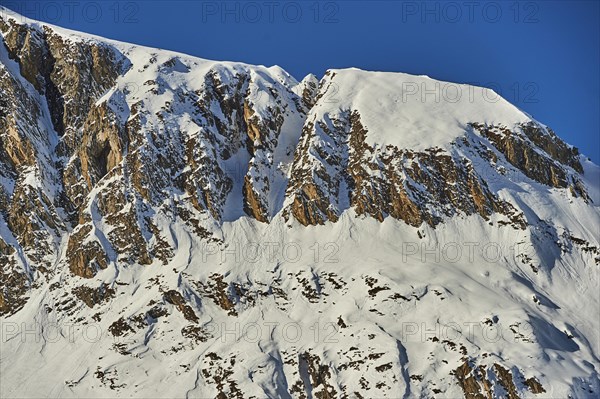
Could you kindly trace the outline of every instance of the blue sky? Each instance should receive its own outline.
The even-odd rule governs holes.
[[[455,82],[478,84],[493,88],[511,102],[552,128],[562,137],[600,164],[600,1],[428,1],[284,1],[274,0],[241,2],[193,1],[72,1],[30,1],[0,0],[1,4],[30,17],[68,28],[88,32],[118,40],[178,51],[209,59],[240,61],[254,64],[279,65],[299,79],[309,73],[321,76],[327,68],[357,67],[362,69],[407,72]]]

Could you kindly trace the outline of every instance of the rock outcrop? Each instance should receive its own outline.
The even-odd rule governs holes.
[[[43,325],[42,339],[18,346],[19,339],[3,340],[2,371],[10,385],[0,396],[23,396],[21,375],[37,376],[27,362],[37,362],[35,371],[50,376],[38,382],[46,394],[64,384],[74,396],[153,396],[168,392],[170,396],[332,398],[465,396],[479,398],[598,392],[596,349],[587,337],[598,325],[589,316],[596,303],[587,295],[560,296],[564,291],[595,289],[600,245],[593,232],[598,220],[596,167],[549,129],[505,102],[477,106],[404,101],[403,84],[433,82],[427,77],[348,70],[328,71],[321,81],[311,74],[299,82],[280,68],[210,61],[160,50],[107,41],[0,13],[0,317],[15,325]],[[454,341],[429,330],[440,323],[499,327],[499,317],[509,325],[505,338],[493,343],[462,330]],[[81,345],[61,340],[72,335],[62,324],[87,334],[95,327],[110,335]],[[80,359],[74,372],[46,363],[67,353]],[[564,378],[552,380],[550,353],[564,361]],[[447,260],[446,246],[465,249],[463,258]],[[500,251],[495,259],[478,246]],[[48,337],[58,323],[57,344]],[[518,330],[528,322],[532,331]]]
[[[450,151],[434,147],[418,152],[390,146],[375,149],[366,142],[367,130],[361,122],[359,111],[354,110],[335,115],[327,115],[327,121],[310,122],[305,127],[292,169],[287,195],[291,203],[284,214],[293,216],[304,225],[322,224],[326,221],[335,222],[343,211],[350,207],[359,215],[367,215],[381,221],[389,216],[416,227],[424,223],[434,226],[443,221],[443,217],[451,217],[458,214],[478,214],[486,220],[493,213],[506,215],[515,228],[524,229],[526,225],[524,218],[510,203],[501,200],[492,193],[469,159],[455,151]],[[458,141],[455,146],[468,145],[468,141]]]

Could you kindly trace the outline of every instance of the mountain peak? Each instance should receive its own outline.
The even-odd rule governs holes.
[[[600,245],[598,241],[600,169],[552,131],[488,89],[400,73],[331,68],[320,81],[312,73],[299,82],[281,68],[206,60],[168,51],[120,43],[8,17],[0,17],[0,309],[4,329],[0,354],[1,396],[128,397],[266,397],[270,398],[399,397],[532,397],[545,393],[554,397],[593,397],[598,394],[597,294]],[[22,384],[25,375],[36,384]]]

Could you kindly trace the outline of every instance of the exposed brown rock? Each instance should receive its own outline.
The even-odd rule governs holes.
[[[249,215],[253,217],[257,220],[261,222],[269,222],[267,211],[264,207],[264,205],[259,198],[257,193],[254,191],[251,179],[247,176],[245,176],[244,181],[243,191],[244,201],[244,211]]]
[[[224,359],[215,353],[211,352],[206,354],[204,360],[204,366],[201,370],[202,375],[208,384],[214,384],[219,393],[216,397],[218,399],[224,398],[231,399],[244,399],[244,395],[237,385],[237,383],[233,378],[233,366],[236,360],[235,356],[233,355],[228,359]]]
[[[7,224],[13,234],[32,261],[36,262],[40,266],[49,266],[47,258],[55,249],[52,240],[52,234],[61,234],[64,227],[51,201],[41,189],[32,187],[24,182],[18,181],[11,200],[10,208],[7,215]]]
[[[294,163],[287,196],[293,199],[284,213],[286,217],[290,214],[304,225],[322,224],[327,220],[336,222],[342,210],[331,200],[341,202],[346,194],[340,191],[343,186],[347,187],[350,206],[354,208],[358,215],[368,215],[380,221],[390,216],[418,228],[423,222],[433,226],[443,221],[439,215],[453,216],[459,213],[478,214],[486,220],[494,213],[500,213],[508,216],[513,227],[521,229],[526,226],[524,218],[507,202],[501,200],[491,192],[483,179],[478,176],[470,161],[450,154],[438,148],[431,148],[421,152],[403,150],[390,146],[376,150],[366,143],[367,130],[362,124],[358,112],[348,112],[341,120],[332,119],[334,130],[324,124],[307,124]],[[316,129],[338,143],[338,151],[333,153],[327,148],[321,148],[314,138]],[[308,154],[312,150],[319,154],[320,160],[311,160]],[[327,171],[334,171],[335,175],[330,175]]]
[[[570,188],[574,195],[583,197],[586,201],[590,200],[585,189],[577,177],[572,175],[564,166],[569,166],[579,173],[584,173],[578,158],[578,150],[568,146],[552,132],[543,133],[541,127],[533,123],[524,124],[519,127],[523,133],[511,130],[502,126],[489,126],[478,123],[472,123],[471,126],[487,139],[503,154],[508,162],[524,173],[527,177],[546,185],[558,188]],[[538,150],[543,149],[548,156]]]
[[[499,383],[503,386],[508,395],[508,399],[519,399],[515,385],[513,381],[513,377],[509,370],[505,369],[500,365],[496,363],[494,366]]]
[[[533,394],[545,393],[546,391],[540,383],[535,377],[531,377],[531,378],[526,379],[524,383],[529,389]]]
[[[152,260],[148,248],[148,244],[142,233],[141,227],[145,227],[144,225],[140,226],[138,214],[138,208],[143,207],[134,199],[130,202],[126,197],[123,188],[123,184],[118,180],[114,180],[98,193],[97,204],[99,212],[105,217],[105,222],[113,227],[108,236],[108,237],[113,248],[117,249],[120,255],[119,260],[129,263],[138,263],[144,265],[152,264]]]
[[[73,289],[73,294],[90,308],[107,301],[115,295],[115,291],[106,284],[102,284],[96,288],[91,288],[87,286],[79,286]]]
[[[195,138],[190,138],[186,144],[186,162],[189,166],[189,171],[181,174],[178,180],[187,193],[189,193],[192,205],[199,211],[209,211],[213,218],[220,220],[221,216],[221,210],[228,194],[232,188],[232,182],[218,165],[210,162],[217,154],[207,154],[201,147]],[[211,187],[211,182],[212,181],[216,182],[217,187]]]
[[[319,90],[319,83],[317,79],[314,75],[309,75],[300,83],[304,86],[301,94],[302,100],[306,108],[310,109],[314,106]]]
[[[230,316],[237,316],[237,313],[235,309],[235,304],[229,296],[228,293],[229,284],[224,281],[222,275],[216,273],[211,275],[209,280],[204,283],[202,282],[196,282],[196,286],[202,293],[205,297],[212,299],[215,304],[227,311]]]
[[[302,225],[314,225],[323,224],[327,220],[335,222],[338,218],[338,217],[333,210],[329,208],[329,204],[324,198],[324,196],[319,188],[314,184],[309,183],[302,186],[301,191],[295,194],[294,201],[291,207],[291,213]]]
[[[30,283],[27,275],[17,268],[16,262],[12,256],[14,253],[14,247],[7,245],[0,237],[0,316],[8,316],[17,312],[24,306],[28,298],[27,293]]]
[[[171,290],[164,293],[164,297],[165,301],[176,306],[176,307],[183,315],[186,319],[195,323],[198,323],[198,318],[192,308],[186,302],[182,295],[178,291],[174,290]]]
[[[103,177],[120,163],[122,159],[122,152],[124,147],[127,143],[126,138],[106,102],[99,106],[95,106],[91,108],[83,127],[83,131],[82,144],[79,151],[79,159],[81,163],[81,172],[90,190]]]
[[[331,379],[331,375],[330,368],[326,365],[322,365],[319,356],[304,352],[299,357],[298,365],[300,373],[307,372],[311,380],[311,385],[310,390],[313,394],[315,398],[322,399],[333,399],[338,397],[338,394],[334,388],[330,384],[328,380]],[[309,390],[306,386],[304,390]]]
[[[124,318],[121,318],[111,324],[108,329],[111,334],[116,337],[125,335],[131,332],[135,332],[135,331],[127,322]]]
[[[275,91],[260,94],[271,97],[273,105],[268,107],[268,117],[263,119],[258,117],[253,108],[254,104],[248,100],[244,100],[244,124],[246,128],[248,139],[246,144],[248,152],[253,156],[248,165],[248,170],[244,178],[243,194],[244,202],[244,211],[250,216],[261,222],[269,222],[269,196],[271,189],[271,181],[273,173],[277,173],[273,164],[273,157],[284,120],[283,113],[285,109],[279,102]]]
[[[543,128],[537,124],[531,122],[520,126],[523,132],[535,145],[543,150],[554,159],[564,165],[567,165],[571,167],[576,171],[583,174],[583,169],[579,159],[579,152],[577,148],[569,146],[556,135],[552,129],[548,128],[546,134]]]
[[[4,24],[6,29],[5,42],[10,56],[19,63],[22,75],[41,93],[45,94],[51,113],[52,122],[56,131],[61,135],[67,131],[71,133],[66,145],[74,149],[75,139],[72,135],[81,122],[81,115],[85,115],[94,100],[113,84],[122,67],[114,50],[103,44],[97,43],[82,43],[65,39],[47,27],[39,28],[16,23],[11,20]]]
[[[210,338],[209,334],[204,328],[194,325],[189,325],[182,328],[181,332],[182,336],[190,339],[196,343],[205,342]]]
[[[98,269],[105,269],[108,265],[108,259],[101,246],[97,241],[93,241],[85,243],[84,242],[88,235],[92,230],[92,226],[88,225],[83,226],[77,231],[70,236],[67,248],[67,255],[70,269],[73,274],[86,278],[91,278],[97,273]]]
[[[152,219],[147,217],[145,221],[146,226],[151,233],[153,234],[155,242],[151,250],[151,258],[156,257],[162,261],[163,265],[167,264],[169,259],[173,256],[173,252],[171,247],[166,240],[161,234],[157,226],[153,223]]]
[[[486,395],[484,395],[482,391],[482,387],[479,383],[475,373],[476,369],[472,368],[465,359],[465,362],[455,370],[454,369],[454,374],[457,379],[459,384],[464,392],[465,398],[470,399],[491,399],[492,397],[486,389]]]
[[[482,365],[478,366],[474,366],[468,359],[464,359],[464,363],[452,372],[453,373],[463,391],[466,398],[489,399],[496,397],[498,391],[505,392],[508,399],[520,399],[515,382],[517,377],[497,362],[490,367]],[[545,393],[544,389],[534,376],[528,379],[520,381],[533,393]],[[491,372],[491,377],[488,376]]]

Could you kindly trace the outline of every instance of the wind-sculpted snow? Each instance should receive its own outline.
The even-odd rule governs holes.
[[[299,82],[280,68],[214,61],[102,39],[31,21],[2,8],[0,15],[0,307],[1,320],[0,383],[2,397],[410,398],[414,397],[539,398],[593,398],[600,393],[598,331],[600,169],[545,126],[486,89],[437,81],[426,77],[351,69],[328,71],[321,81],[311,74]]]

